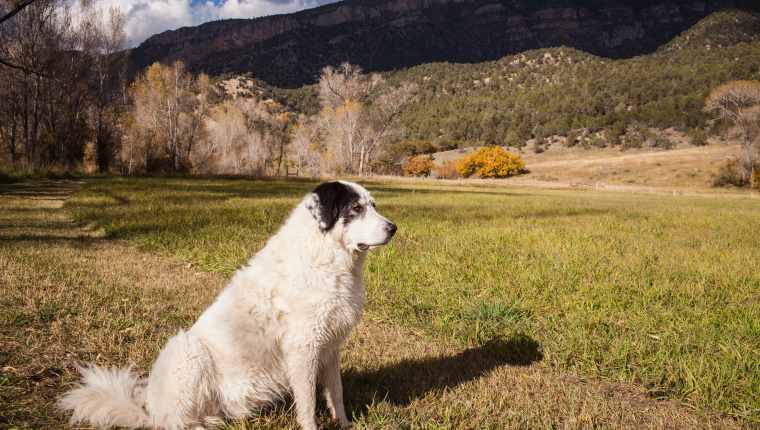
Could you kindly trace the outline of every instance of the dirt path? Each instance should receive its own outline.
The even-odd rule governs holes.
[[[133,363],[146,370],[167,337],[181,327],[188,326],[224,285],[225,279],[215,274],[197,272],[182,262],[145,253],[123,243],[107,240],[95,231],[73,224],[62,208],[65,198],[79,186],[71,182],[39,182],[0,187],[0,322],[0,428],[63,428],[66,420],[54,408],[54,400],[77,376],[73,365],[80,360],[116,365]],[[529,340],[515,339],[467,349],[426,336],[388,322],[378,321],[370,312],[349,342],[344,353],[343,367],[347,404],[360,428],[659,428],[739,428],[740,424],[728,419],[702,416],[677,402],[653,400],[637,387],[558,374],[542,366],[540,347]],[[296,428],[287,405],[245,423],[230,423],[229,428]],[[322,411],[324,427],[329,427]]]

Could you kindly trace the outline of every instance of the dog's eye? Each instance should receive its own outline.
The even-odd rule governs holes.
[[[361,212],[363,208],[361,204],[355,204],[352,208],[353,211],[357,212]]]

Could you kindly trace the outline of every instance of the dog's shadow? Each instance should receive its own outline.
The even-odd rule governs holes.
[[[369,407],[373,402],[384,401],[400,406],[404,406],[432,391],[452,388],[485,375],[494,368],[505,365],[526,366],[543,359],[539,343],[527,336],[517,336],[506,340],[502,339],[493,340],[481,346],[470,348],[454,355],[427,357],[419,359],[408,359],[372,370],[364,370],[352,368],[345,369],[343,373],[344,389],[349,416],[362,416],[366,414]]]

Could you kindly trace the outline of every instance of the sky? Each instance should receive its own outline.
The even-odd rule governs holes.
[[[127,18],[126,30],[129,47],[135,46],[154,34],[185,26],[192,26],[214,20],[232,18],[249,18],[268,15],[293,12],[337,1],[338,0],[100,0],[96,3],[106,10],[113,6],[120,8]]]

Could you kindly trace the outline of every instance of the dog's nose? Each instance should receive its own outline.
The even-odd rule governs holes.
[[[388,223],[386,227],[386,229],[391,237],[395,234],[397,230],[397,226],[393,223]]]

